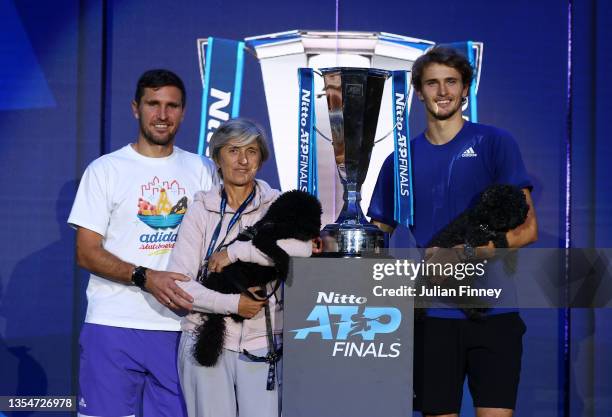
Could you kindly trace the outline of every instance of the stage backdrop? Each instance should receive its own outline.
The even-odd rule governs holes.
[[[605,0],[507,2],[434,0],[427,2],[376,2],[361,0],[321,0],[310,2],[271,0],[212,1],[58,0],[50,3],[33,0],[0,0],[0,168],[2,237],[0,247],[0,395],[65,395],[77,392],[78,336],[83,316],[87,275],[74,264],[74,233],[65,223],[80,176],[88,163],[100,155],[117,149],[136,138],[136,125],[129,108],[137,78],[145,69],[163,67],[176,71],[185,80],[188,92],[187,114],[176,143],[187,150],[196,151],[200,120],[201,85],[195,39],[212,36],[239,40],[251,36],[295,29],[382,31],[442,42],[473,39],[485,43],[484,58],[479,94],[479,121],[509,130],[516,137],[535,187],[533,194],[540,225],[540,247],[607,247],[612,246],[612,178],[607,171],[612,163],[612,145],[604,129],[611,113],[612,85],[606,81],[612,70],[612,9]],[[612,352],[611,312],[602,310],[574,311],[545,310],[524,312],[527,330],[518,406],[520,416],[608,416],[612,411]],[[255,58],[246,55],[241,114],[268,125],[261,73]],[[423,110],[415,104],[409,125],[414,135],[425,127]],[[279,184],[273,159],[265,164],[261,176],[275,186]],[[392,243],[407,245],[407,232],[399,230]],[[464,409],[469,410],[472,404],[466,399]]]

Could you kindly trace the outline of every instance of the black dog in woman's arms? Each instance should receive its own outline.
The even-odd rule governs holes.
[[[305,192],[294,190],[283,194],[271,204],[266,214],[253,226],[240,233],[236,240],[251,241],[255,247],[272,259],[274,266],[262,266],[257,264],[238,261],[227,266],[220,272],[210,273],[204,280],[203,285],[208,288],[226,294],[235,294],[244,293],[251,296],[247,288],[254,287],[263,287],[267,284],[276,280],[285,281],[288,271],[289,255],[277,245],[277,240],[291,238],[306,241],[319,237],[322,211],[320,203],[317,198]],[[225,332],[225,316],[220,314],[202,313],[202,324],[196,329],[197,337],[193,353],[195,358],[201,365],[209,367],[216,364],[223,348]],[[230,316],[236,321],[243,321],[243,317],[234,314]],[[266,297],[262,290],[261,297]]]
[[[496,248],[508,248],[508,243],[506,237],[507,232],[519,226],[525,222],[529,209],[524,192],[519,188],[512,185],[495,184],[489,187],[482,193],[474,206],[466,210],[442,230],[428,243],[427,247],[452,248],[459,245],[468,244],[474,248],[485,245],[492,241]],[[481,319],[488,308],[462,308],[468,319]],[[439,251],[436,263],[445,263],[441,258],[455,258],[446,260],[450,262],[458,262],[463,260],[456,256],[458,251]],[[444,280],[448,286],[465,285],[465,283],[452,278]],[[483,301],[469,299],[461,296],[462,303],[480,305]],[[432,257],[428,262],[434,262]]]

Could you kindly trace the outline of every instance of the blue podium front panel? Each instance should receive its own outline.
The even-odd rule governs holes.
[[[413,297],[383,294],[381,282],[373,278],[376,265],[381,263],[381,259],[336,259],[294,258],[289,278],[285,286],[283,388],[283,417],[330,417],[349,416],[353,417],[383,415],[387,417],[403,417],[412,415],[413,309]]]

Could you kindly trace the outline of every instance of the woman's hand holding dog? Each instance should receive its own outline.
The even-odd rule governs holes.
[[[239,315],[247,319],[254,317],[262,308],[267,301],[265,300],[254,300],[249,296],[241,293],[238,308],[238,315]],[[248,289],[252,293],[260,289],[259,287],[253,287]]]
[[[221,250],[223,251],[213,253],[210,257],[208,261],[208,272],[221,272],[225,266],[227,266],[231,264],[227,251],[228,250]]]

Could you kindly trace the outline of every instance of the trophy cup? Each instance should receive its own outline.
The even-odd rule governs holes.
[[[386,235],[377,227],[368,222],[361,209],[361,187],[367,174],[377,126],[385,82],[392,74],[388,71],[371,68],[338,67],[320,69],[324,80],[324,89],[327,100],[334,156],[337,169],[343,188],[343,207],[335,223],[326,225],[322,231],[325,252],[343,256],[354,256],[379,254],[385,246]]]

